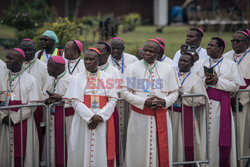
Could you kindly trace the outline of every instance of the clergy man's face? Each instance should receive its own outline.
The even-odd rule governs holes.
[[[96,72],[98,68],[98,66],[100,62],[100,57],[96,52],[91,50],[87,50],[85,53],[84,60],[85,67],[87,71],[92,72]]]
[[[118,60],[122,59],[121,58],[125,47],[124,46],[124,42],[121,40],[117,39],[113,39],[110,44],[111,44],[112,50],[111,56],[115,59]]]
[[[13,72],[18,72],[20,70],[23,63],[23,59],[24,60],[21,54],[18,52],[14,50],[10,50],[6,56],[6,65],[9,70]]]
[[[187,32],[186,40],[186,44],[191,45],[197,46],[198,47],[200,45],[201,39],[200,40],[197,33],[199,32],[197,32],[192,30],[189,30],[188,34]]]
[[[67,60],[74,60],[80,57],[80,55],[79,55],[76,47],[74,41],[70,41],[68,42],[67,42],[64,48],[64,55]]]
[[[42,36],[42,38],[40,38],[42,49],[53,48],[55,44],[55,41],[46,36]]]
[[[22,41],[21,44],[20,48],[24,51],[25,55],[25,61],[29,61],[33,59],[35,55],[34,52],[34,44],[30,41]]]
[[[239,53],[237,54],[245,52],[249,45],[249,41],[246,36],[241,33],[235,33],[232,40],[232,47],[236,53]]]
[[[104,44],[96,44],[95,48],[97,48],[100,52],[101,54],[101,58],[100,65],[102,65],[106,63],[109,56],[109,53],[108,53]]]
[[[182,72],[189,72],[192,66],[193,66],[193,62],[191,56],[192,55],[182,55],[179,60],[178,63],[179,71]]]
[[[149,64],[150,64],[154,63],[157,58],[159,54],[159,48],[158,44],[154,43],[156,42],[151,41],[147,41],[144,46],[143,49],[143,57],[145,61]]]
[[[211,58],[216,59],[220,58],[222,56],[223,48],[224,47],[219,47],[217,43],[217,41],[212,39],[213,40],[210,40],[207,46],[207,56],[208,54]]]

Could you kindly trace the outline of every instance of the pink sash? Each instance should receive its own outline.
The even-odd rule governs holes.
[[[62,167],[64,166],[64,162],[63,151],[64,153],[63,147],[64,143],[63,145],[63,106],[57,106],[55,109],[55,113],[51,113],[55,115],[54,123],[55,127],[55,156],[56,166],[58,167]],[[66,138],[67,140],[66,131],[66,120],[64,120],[65,124],[65,162],[66,162],[65,166],[67,166],[67,143]],[[66,108],[65,111],[65,119],[66,117],[66,116],[70,116],[74,115],[74,109],[72,108]]]
[[[223,167],[230,167],[230,157],[231,143],[232,141],[231,136],[232,132],[231,117],[231,110],[230,93],[225,91],[214,88],[209,87],[208,86],[207,91],[210,100],[211,99],[220,102],[221,107],[220,116],[220,122],[219,141],[220,161],[220,166]]]

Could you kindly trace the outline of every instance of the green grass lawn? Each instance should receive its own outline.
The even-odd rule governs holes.
[[[168,26],[163,29],[163,33],[156,33],[156,27],[152,26],[138,26],[134,32],[126,33],[120,33],[120,37],[124,39],[125,43],[125,52],[133,54],[135,54],[138,49],[138,48],[142,47],[146,40],[150,39],[151,38],[160,37],[164,40],[166,45],[165,49],[166,51],[166,55],[171,58],[175,55],[175,53],[185,41],[187,31],[188,31],[189,27],[185,26]],[[206,48],[206,46],[211,37],[217,36],[221,37],[225,39],[227,45],[225,51],[225,52],[231,50],[231,43],[230,41],[232,37],[233,33],[234,32],[223,32],[220,34],[216,32],[205,32],[205,34],[202,41],[202,47]],[[0,38],[16,38],[15,35],[15,29],[6,26],[0,25]],[[0,59],[4,59],[5,56],[7,52],[7,50],[3,50],[3,47],[0,47]]]

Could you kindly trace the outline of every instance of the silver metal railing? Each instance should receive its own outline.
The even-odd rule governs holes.
[[[23,167],[24,162],[23,161],[23,142],[23,121],[24,121],[22,117],[23,117],[23,113],[22,109],[25,107],[29,107],[29,108],[41,106],[43,107],[43,113],[45,110],[47,114],[48,108],[45,104],[41,103],[29,103],[27,104],[19,105],[5,106],[1,106],[0,108],[0,112],[2,112],[2,110],[8,110],[8,116],[9,118],[8,123],[9,129],[10,131],[11,127],[10,123],[11,125],[10,115],[11,109],[15,109],[20,108],[20,122],[21,134],[20,138],[21,144],[21,167]],[[32,144],[32,154],[33,156],[35,155],[34,152],[34,125],[36,125],[34,122],[34,113],[32,110],[31,114],[32,120]],[[11,144],[12,143],[8,142],[8,165],[5,165],[10,167],[14,164],[12,164],[11,151]],[[34,157],[33,157],[32,162],[32,166],[35,166]],[[47,155],[46,159],[48,163],[49,161],[49,157]],[[11,138],[11,134],[9,130],[9,140]],[[49,131],[48,131],[45,133],[49,134]],[[46,165],[49,166],[49,164]]]
[[[191,161],[185,161],[185,151],[182,153],[184,154],[183,157],[184,161],[182,162],[173,162],[173,165],[177,165],[175,166],[181,165],[185,165],[192,164],[197,166],[198,167],[201,165],[199,164],[209,164],[210,159],[209,154],[209,142],[208,125],[208,117],[209,109],[208,102],[208,98],[206,95],[202,94],[184,94],[180,97],[182,97],[181,101],[183,102],[181,103],[182,109],[181,115],[182,119],[182,128],[183,140],[183,144],[185,143],[184,140],[184,114],[183,110],[184,110],[183,100],[186,98],[192,98],[192,105],[193,123],[193,143],[195,143],[195,135],[194,137],[195,131],[194,127],[195,121],[194,122],[195,111],[194,98],[201,97],[205,99],[206,124],[206,160],[202,160],[196,161],[197,160]],[[171,106],[172,112],[174,107],[172,106],[172,108]],[[195,144],[193,145],[194,147],[194,152],[195,150]],[[173,117],[172,114],[171,117]],[[171,120],[173,120],[172,118]],[[174,126],[173,124],[172,126]],[[174,138],[173,140],[175,140]]]
[[[242,152],[240,145],[240,139],[241,141],[240,134],[240,127],[239,123],[240,125],[239,114],[239,98],[240,94],[244,92],[248,92],[249,96],[249,100],[250,98],[250,90],[242,89],[241,89],[237,92],[236,97],[236,150],[237,162],[237,166],[239,167],[241,166],[241,162],[242,160],[246,160],[246,159],[250,160],[250,155],[241,155],[241,150]],[[248,147],[248,146],[249,145],[245,146]],[[250,146],[250,143],[248,143],[249,144]],[[247,112],[249,112],[248,110]]]

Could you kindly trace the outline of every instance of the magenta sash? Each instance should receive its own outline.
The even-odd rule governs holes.
[[[63,151],[63,146],[65,143],[65,162],[66,162],[65,166],[67,166],[67,143],[66,138],[67,140],[66,133],[66,127],[65,130],[65,142],[63,145],[63,106],[57,106],[55,109],[55,113],[51,113],[55,115],[54,123],[55,127],[55,156],[56,166],[59,167],[63,167],[64,165],[64,159],[63,155],[64,149]],[[72,108],[65,108],[65,117],[74,115],[74,109]],[[65,122],[65,128],[66,126],[66,119]]]
[[[193,114],[192,107],[191,107],[184,105],[183,104],[184,108],[184,145],[185,157],[185,161],[193,161],[194,159],[194,152],[193,133],[194,135],[193,128]],[[182,107],[175,107],[172,109],[176,112],[182,112]],[[192,165],[183,165],[186,167],[190,166]]]
[[[220,116],[220,122],[219,141],[220,161],[220,166],[223,167],[230,167],[230,153],[232,140],[231,136],[232,132],[231,117],[231,110],[230,93],[225,91],[214,88],[209,87],[208,86],[207,91],[209,98],[210,99],[220,102],[221,107]]]
[[[119,140],[120,142],[119,137],[119,116],[117,108],[117,106],[116,106],[113,113],[114,121],[114,123],[115,127],[114,125],[115,131],[115,141],[116,157],[116,161],[117,167],[120,163],[119,154]]]
[[[250,84],[250,79],[245,79],[244,77],[244,80],[246,84],[245,86],[241,86],[240,89],[246,89]]]
[[[21,143],[21,127],[21,123],[18,123],[14,125],[14,166],[16,167],[20,167],[21,165],[21,159],[23,159],[23,163],[24,163],[26,154],[26,150],[27,134],[27,120],[24,120],[22,124],[23,138],[23,143]],[[20,105],[22,104],[21,101],[11,101],[10,99],[9,104],[9,106],[16,105]],[[21,157],[21,144],[23,145],[23,157]],[[16,112],[20,109],[18,108],[14,108],[16,109],[12,109],[10,110]]]
[[[42,152],[42,147],[43,149],[42,144],[42,126],[41,128],[40,123],[44,122],[43,121],[43,108],[42,106],[38,106],[35,112],[34,113],[34,119],[36,124],[38,136],[39,142],[39,156],[40,154],[39,158],[41,158]]]

